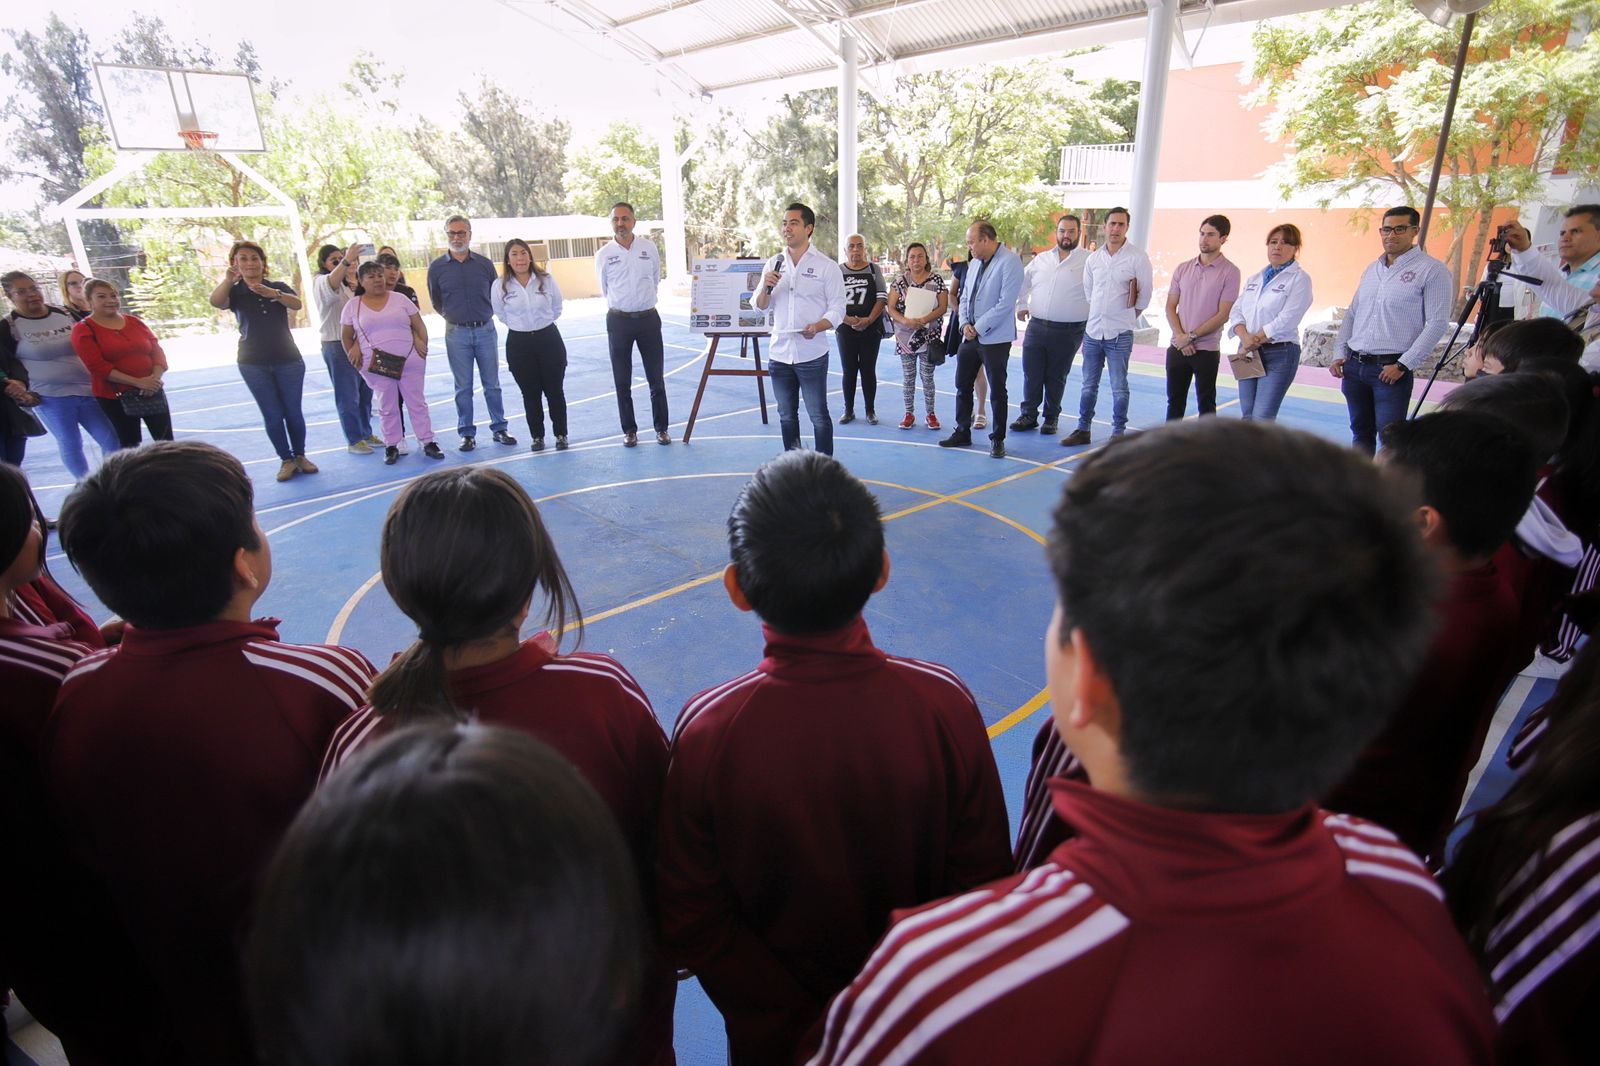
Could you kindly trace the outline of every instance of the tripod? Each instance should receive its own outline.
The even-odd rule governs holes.
[[[1534,286],[1543,285],[1541,279],[1497,269],[1498,264],[1491,261],[1488,276],[1476,286],[1467,301],[1442,355],[1433,369],[1421,394],[1416,401],[1407,419],[1415,419],[1441,371],[1465,349],[1454,347],[1465,325],[1471,317],[1474,309],[1481,309],[1475,327],[1474,340],[1481,338],[1490,324],[1510,320],[1513,316],[1512,309],[1501,307],[1501,276],[1508,277]]]

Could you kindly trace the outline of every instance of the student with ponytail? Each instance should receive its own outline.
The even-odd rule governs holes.
[[[335,732],[323,762],[324,779],[372,740],[406,725],[426,721],[470,720],[520,730],[546,743],[573,764],[611,809],[640,871],[652,869],[652,838],[668,757],[667,739],[644,692],[624,667],[606,655],[559,651],[561,636],[571,626],[582,630],[574,591],[534,503],[516,480],[497,468],[467,466],[431,472],[408,485],[392,505],[384,523],[380,551],[383,584],[394,602],[418,626],[418,639],[375,678],[367,704]],[[641,1030],[625,1043],[630,1063],[671,1062],[672,972],[658,963],[649,968]],[[519,636],[537,598],[542,602],[544,630],[525,640]],[[650,884],[641,878],[648,901]]]

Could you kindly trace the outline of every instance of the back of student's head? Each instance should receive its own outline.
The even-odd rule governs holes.
[[[626,847],[607,808],[576,770],[546,746],[523,733],[489,727],[432,723],[408,728],[371,746],[312,796],[291,827],[265,875],[246,956],[246,984],[262,1060],[281,1066],[517,1066],[539,1063],[579,1066],[600,1060],[632,1017],[646,948],[637,882]]]
[[[1414,420],[1393,423],[1383,429],[1381,461],[1410,470],[1421,479],[1422,502],[1439,513],[1451,546],[1469,560],[1490,555],[1509,539],[1531,501],[1542,459],[1526,435],[1505,419],[1483,412],[1439,411]]]
[[[794,450],[764,464],[741,492],[728,519],[730,554],[742,592],[760,618],[779,632],[794,634],[823,633],[846,626],[862,611],[883,570],[884,536],[878,503],[866,486],[833,457],[807,450]]]
[[[127,621],[142,628],[165,629],[196,625],[216,619],[235,594],[235,561],[239,550],[256,551],[263,543],[253,515],[253,486],[238,459],[214,446],[196,441],[160,442],[113,453],[71,493],[58,518],[60,539],[68,558],[103,603]]]
[[[1440,404],[1442,410],[1488,414],[1505,419],[1527,436],[1541,462],[1556,456],[1565,441],[1569,426],[1569,405],[1565,388],[1556,378],[1545,374],[1519,372],[1512,374],[1484,375],[1469,381],[1449,394]]]
[[[575,593],[536,506],[516,479],[495,467],[466,466],[429,473],[407,485],[391,507],[383,525],[380,558],[384,585],[393,601],[418,627],[418,640],[377,677],[369,695],[379,713],[396,721],[458,716],[450,694],[443,652],[513,627],[538,591],[545,598],[543,619],[559,640],[570,619],[581,629]]]
[[[1582,355],[1584,345],[1581,336],[1558,319],[1539,317],[1507,323],[1484,338],[1479,347],[1482,357],[1497,359],[1506,373],[1515,372],[1524,360],[1537,357],[1554,357],[1577,363]]]
[[[1357,454],[1305,433],[1268,424],[1208,419],[1173,424],[1092,454],[1079,466],[1054,514],[1049,553],[1063,616],[1062,643],[1078,628],[1112,685],[1121,710],[1119,746],[1134,787],[1144,796],[1193,809],[1262,813],[1290,810],[1321,795],[1340,779],[1403,696],[1430,636],[1436,571],[1414,527],[1415,489],[1409,478],[1385,472]]]
[[[1563,498],[1563,515],[1570,527],[1589,537],[1600,518],[1600,376],[1565,358],[1539,357],[1523,361],[1514,377],[1525,375],[1540,375],[1559,382],[1566,397],[1571,415],[1566,437],[1557,457],[1556,482]]]

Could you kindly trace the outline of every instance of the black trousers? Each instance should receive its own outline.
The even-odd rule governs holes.
[[[877,388],[876,366],[883,337],[879,323],[874,322],[861,331],[848,326],[840,326],[835,332],[843,375],[843,399],[846,412],[853,412],[858,372],[866,413],[875,415],[875,400]]]
[[[668,428],[668,406],[663,374],[664,350],[659,314],[653,309],[636,316],[610,311],[606,319],[609,349],[621,427],[625,433],[637,433],[638,429],[632,395],[632,347],[637,344],[641,362],[648,384],[651,403],[653,428],[660,433]]]
[[[1221,351],[1196,349],[1194,356],[1186,356],[1177,348],[1169,346],[1166,352],[1167,421],[1181,420],[1185,414],[1188,390],[1193,381],[1200,415],[1214,415],[1216,410],[1216,387]]]
[[[537,331],[508,330],[506,345],[506,363],[523,397],[525,415],[533,438],[543,438],[545,434],[544,404],[548,403],[551,427],[555,436],[562,437],[568,434],[567,407],[564,392],[564,375],[567,363],[567,355],[563,340],[556,325],[552,324]]]
[[[137,447],[141,442],[140,417],[126,414],[119,400],[98,397],[97,402],[110,420],[122,447],[127,448]],[[143,416],[143,424],[149,429],[152,440],[170,441],[174,439],[170,412]]]
[[[963,339],[957,355],[956,376],[956,422],[960,429],[970,431],[972,423],[974,386],[980,367],[987,372],[991,410],[989,438],[993,441],[1004,440],[1007,430],[1006,422],[1008,411],[1007,378],[1010,342],[983,344],[974,340]]]

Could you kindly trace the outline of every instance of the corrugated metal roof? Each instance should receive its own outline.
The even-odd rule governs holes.
[[[549,4],[592,30],[600,31],[634,54],[661,65],[662,72],[688,90],[710,91],[831,71],[838,65],[837,41],[842,32],[858,39],[861,64],[870,66],[993,43],[1013,42],[1083,27],[1142,19],[1147,11],[1145,0],[549,0]],[[1252,5],[1260,0],[1216,0],[1217,5]],[[1204,0],[1182,0],[1186,9],[1201,10]],[[514,9],[528,0],[500,0]],[[1330,0],[1309,0],[1306,6],[1325,6]]]

